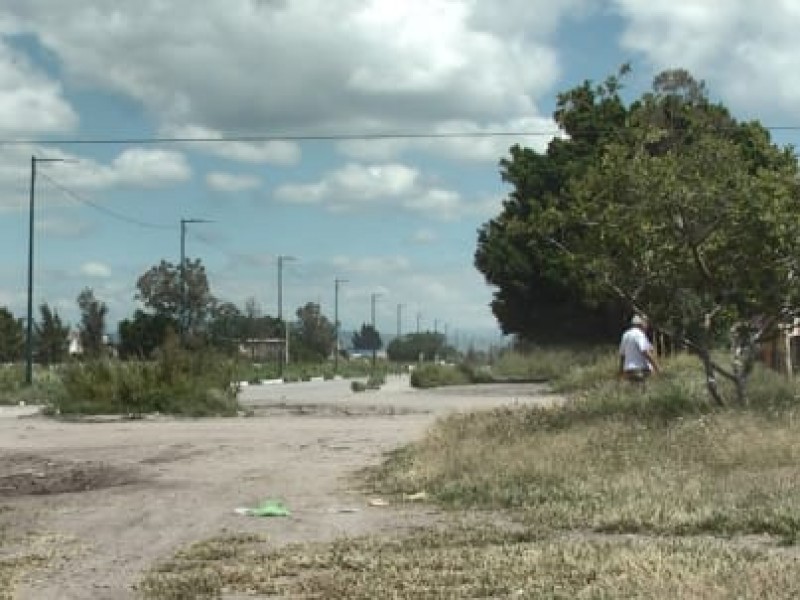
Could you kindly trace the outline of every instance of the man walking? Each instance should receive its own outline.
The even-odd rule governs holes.
[[[619,351],[620,356],[619,369],[619,374],[630,382],[643,383],[652,372],[658,373],[660,371],[653,346],[646,335],[647,322],[645,318],[639,315],[634,315],[628,328],[622,336]]]

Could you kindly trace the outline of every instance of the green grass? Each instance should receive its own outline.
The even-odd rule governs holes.
[[[61,372],[62,392],[50,401],[49,412],[62,415],[120,414],[135,416],[154,412],[192,417],[211,416],[231,416],[237,413],[236,391],[230,384],[234,381],[235,363],[216,354],[199,351],[190,352],[180,348],[174,340],[163,348],[157,360],[153,362],[102,360],[67,365]]]
[[[492,366],[492,375],[498,379],[517,379],[557,381],[572,373],[577,369],[604,367],[604,362],[610,357],[616,360],[616,348],[535,348],[524,353],[516,352],[505,352]],[[617,368],[615,362],[611,369]]]

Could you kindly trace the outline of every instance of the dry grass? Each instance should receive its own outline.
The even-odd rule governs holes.
[[[454,527],[441,531],[426,531],[400,539],[358,538],[321,545],[296,545],[269,551],[262,542],[220,538],[196,546],[148,574],[140,588],[144,597],[153,600],[178,600],[186,598],[218,598],[230,592],[268,597],[373,599],[378,598],[428,599],[433,598],[749,598],[769,599],[792,598],[800,596],[800,573],[797,556],[788,552],[751,545],[731,545],[715,539],[646,539],[634,537],[594,538],[590,536],[539,536],[528,530],[514,532],[490,527]]]
[[[487,523],[514,523],[504,527],[464,524],[396,539],[345,539],[329,544],[269,548],[264,542],[245,538],[219,539],[193,547],[147,574],[142,589],[146,598],[158,600],[220,596],[226,591],[288,598],[793,598],[800,597],[800,553],[796,545],[800,528],[800,407],[796,388],[762,373],[757,378],[750,407],[717,411],[707,403],[701,385],[687,362],[643,392],[608,380],[609,362],[575,373],[581,394],[565,406],[551,409],[513,408],[452,416],[436,423],[423,440],[393,453],[383,465],[366,473],[370,491],[397,495],[425,491],[430,500],[453,509],[453,519],[468,513]]]
[[[424,490],[440,503],[457,508],[514,509],[523,520],[553,529],[581,528],[602,531],[666,534],[716,533],[722,535],[764,533],[780,536],[787,544],[795,542],[800,531],[800,479],[796,475],[800,457],[800,419],[792,412],[779,419],[757,413],[731,412],[676,420],[665,427],[644,422],[597,421],[550,429],[533,427],[525,433],[526,422],[536,423],[539,415],[529,409],[495,411],[484,415],[459,415],[439,423],[423,441],[399,452],[374,476],[373,484],[386,494]]]

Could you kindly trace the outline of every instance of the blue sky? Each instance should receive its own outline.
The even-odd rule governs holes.
[[[70,160],[38,165],[34,303],[49,302],[73,324],[77,319],[76,296],[87,285],[110,307],[111,324],[133,313],[136,277],[163,259],[178,262],[181,217],[213,220],[188,227],[187,256],[203,258],[215,295],[240,306],[253,296],[266,314],[277,314],[277,255],[295,256],[284,270],[284,309],[287,313],[308,302],[318,302],[332,319],[335,279],[347,279],[340,292],[340,316],[345,330],[370,320],[370,295],[377,292],[377,328],[394,334],[399,304],[404,331],[438,328],[463,342],[501,339],[489,306],[491,292],[472,265],[478,227],[499,212],[505,191],[496,164],[514,142],[543,149],[548,136],[466,138],[75,145],[57,142],[77,138],[228,138],[238,136],[344,136],[407,133],[549,132],[556,93],[587,79],[600,80],[628,60],[634,69],[625,94],[639,95],[661,68],[687,67],[741,118],[758,118],[768,125],[800,125],[800,81],[793,77],[800,66],[800,2],[779,0],[761,4],[740,0],[345,0],[105,1],[5,0],[0,8],[0,140],[30,143],[0,144],[0,304],[24,317],[26,304],[28,192],[31,156]],[[796,133],[776,133],[779,143],[796,143]]]

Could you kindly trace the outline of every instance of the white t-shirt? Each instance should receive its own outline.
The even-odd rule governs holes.
[[[619,353],[623,358],[623,371],[640,370],[651,370],[649,361],[645,353],[652,349],[652,345],[643,331],[637,327],[632,327],[623,334],[620,345]]]

